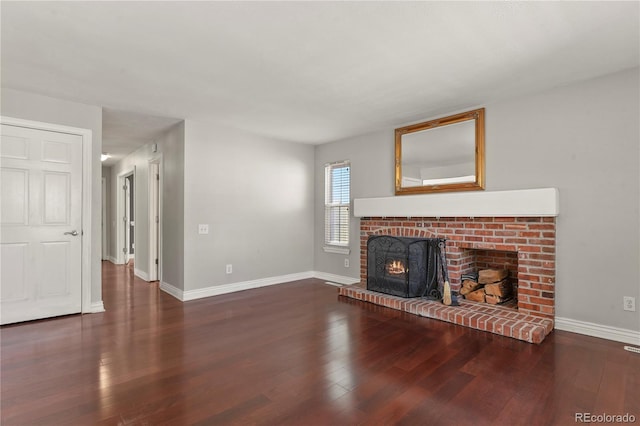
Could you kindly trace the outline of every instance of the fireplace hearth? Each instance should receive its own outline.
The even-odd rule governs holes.
[[[367,289],[373,291],[405,298],[425,297],[432,300],[440,300],[442,296],[442,290],[438,284],[444,282],[442,275],[442,261],[444,257],[445,239],[435,238],[421,238],[399,237],[384,235],[378,235],[369,237],[367,244]]]

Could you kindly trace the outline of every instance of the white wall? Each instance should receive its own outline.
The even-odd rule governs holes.
[[[487,135],[487,190],[542,187],[558,187],[560,195],[560,214],[557,220],[557,273],[556,296],[557,316],[640,331],[640,312],[622,312],[623,295],[633,296],[640,300],[640,99],[639,70],[636,69],[549,91],[541,94],[488,106],[486,119]]]
[[[161,249],[162,281],[182,290],[183,280],[183,246],[184,234],[183,230],[184,214],[184,122],[172,127],[159,138],[151,143],[145,145],[129,155],[110,168],[110,214],[111,218],[110,247],[109,255],[114,261],[122,250],[117,244],[117,221],[124,215],[117,212],[117,197],[124,196],[118,181],[118,176],[135,170],[134,182],[135,236],[135,254],[134,267],[137,275],[144,279],[148,278],[151,266],[149,255],[149,161],[158,158],[162,159],[160,167],[162,179],[160,183],[162,195],[162,234]],[[152,152],[152,143],[157,143],[157,152]]]
[[[359,220],[352,217],[350,224],[350,255],[345,255],[330,253],[325,253],[322,249],[324,242],[324,183],[325,175],[324,170],[325,164],[337,161],[350,160],[351,164],[351,199],[360,198],[390,196],[394,194],[395,183],[394,150],[394,129],[387,130],[363,135],[336,142],[315,146],[315,189],[314,193],[316,222],[314,233],[316,242],[315,247],[314,266],[317,271],[358,279],[360,275],[360,251]],[[344,258],[349,258],[349,267],[344,267]]]
[[[173,127],[156,141],[159,153],[162,153],[162,161],[160,167],[161,178],[160,185],[162,236],[160,252],[161,258],[161,281],[184,291],[184,243],[185,199],[185,123],[181,122]]]
[[[91,232],[92,236],[91,251],[91,304],[96,304],[102,301],[101,287],[101,253],[102,249],[101,224],[101,165],[100,158],[102,143],[102,108],[95,106],[76,103],[6,88],[2,88],[0,111],[4,116],[88,129],[92,131],[92,190],[91,211],[92,221]]]
[[[255,135],[196,121],[185,121],[185,190],[184,251],[185,291],[309,271],[313,270],[313,190],[314,146],[278,141]],[[198,235],[198,224],[209,224],[209,235]],[[225,274],[225,264],[233,264],[233,274]]]
[[[640,327],[640,312],[622,311],[622,296],[633,296],[640,302],[640,105],[639,68],[630,70],[520,98],[486,105],[486,190],[500,190],[545,187],[558,187],[560,194],[560,215],[557,220],[557,255],[556,316],[638,331]],[[319,271],[358,278],[359,272],[359,238],[351,238],[351,268],[344,268],[342,255],[325,253],[321,250],[323,227],[323,194],[324,176],[321,169],[326,162],[348,159],[352,161],[352,198],[393,196],[394,168],[393,129],[378,132],[316,147],[315,199],[316,223],[315,269]],[[358,221],[353,218],[350,230],[357,237]]]

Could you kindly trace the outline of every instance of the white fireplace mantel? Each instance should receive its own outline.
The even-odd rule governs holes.
[[[499,191],[488,191],[445,193],[375,198],[366,198],[354,199],[354,217],[490,217],[559,216],[559,194],[557,188],[534,189]]]

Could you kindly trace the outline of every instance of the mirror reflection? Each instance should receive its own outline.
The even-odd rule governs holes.
[[[396,194],[410,193],[483,189],[484,145],[484,131],[483,108],[456,115],[396,129]]]

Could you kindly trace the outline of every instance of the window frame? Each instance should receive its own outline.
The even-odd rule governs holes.
[[[346,254],[350,253],[349,247],[351,240],[350,230],[351,220],[351,165],[349,160],[344,160],[325,164],[325,193],[324,208],[325,212],[324,235],[324,251],[329,253]],[[342,168],[348,168],[347,201],[330,202],[335,197],[333,193],[333,171]],[[347,217],[345,225],[339,218],[337,226],[340,227],[346,225],[346,227],[342,230],[346,231],[346,241],[334,240],[329,239],[332,234],[341,233],[341,229],[331,229],[330,214],[330,210],[347,208]]]

